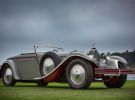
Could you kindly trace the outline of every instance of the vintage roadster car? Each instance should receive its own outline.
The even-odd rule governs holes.
[[[0,71],[0,78],[2,78],[2,81],[5,86],[11,86],[15,85],[16,82],[35,82],[39,85],[42,86],[46,86],[50,82],[68,82],[68,83],[71,88],[78,89],[86,89],[90,86],[91,82],[99,81],[100,82],[104,82],[105,85],[109,88],[119,88],[123,86],[126,81],[127,77],[127,74],[135,74],[135,70],[129,69],[128,69],[126,65],[127,63],[125,59],[121,57],[117,56],[111,56],[109,53],[105,54],[99,54],[95,47],[93,48],[84,53],[76,51],[75,51],[68,53],[58,53],[58,50],[62,49],[61,48],[53,47],[53,51],[41,52],[37,52],[37,48],[39,48],[39,46],[34,46],[35,53],[27,53],[18,55],[7,59],[2,65]]]

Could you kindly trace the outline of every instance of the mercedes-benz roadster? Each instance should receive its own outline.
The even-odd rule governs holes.
[[[87,89],[90,85],[93,82],[97,81],[102,82],[109,88],[119,88],[123,86],[126,81],[127,77],[127,74],[135,74],[135,70],[127,68],[127,62],[124,58],[117,56],[111,56],[109,53],[105,54],[99,54],[96,48],[92,48],[92,49],[84,53],[76,51],[75,51],[65,54],[56,52],[62,48],[60,48],[52,47],[54,51],[43,52],[45,53],[37,52],[37,50],[38,46],[34,46],[35,53],[27,53],[8,58],[2,65],[0,71],[0,78],[2,78],[2,81],[5,86],[14,86],[16,82],[35,82],[39,85],[42,86],[46,86],[50,82],[67,82],[71,88],[78,89]]]

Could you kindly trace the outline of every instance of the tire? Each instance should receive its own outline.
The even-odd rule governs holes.
[[[6,64],[3,69],[2,72],[2,79],[3,85],[8,86],[14,86],[16,82],[13,76],[13,73],[11,67],[7,64]]]
[[[55,53],[54,52],[48,52],[43,55],[42,59],[41,59],[41,62],[40,62],[40,72],[42,77],[43,76],[49,74],[53,70],[54,70],[56,66],[57,67],[58,65],[61,62],[60,57]],[[48,66],[48,65],[47,66],[44,66],[46,64],[50,63],[51,65]],[[46,61],[46,60],[48,60]],[[47,62],[48,61],[48,62]]]
[[[71,61],[68,65],[66,69],[66,79],[69,84],[70,87],[74,89],[87,89],[90,85],[93,80],[93,70],[91,64],[86,61],[82,59],[75,59]]]
[[[105,86],[109,88],[121,88],[125,83],[127,79],[127,75],[122,74],[119,76],[114,76],[110,78],[109,76],[104,77],[103,79],[106,80],[111,80],[109,81],[104,82]],[[126,68],[126,65],[120,62],[118,64],[119,68],[122,68],[120,69],[125,68]]]
[[[37,85],[40,86],[47,86],[48,84],[49,83],[42,81],[44,80],[41,80],[37,82]]]

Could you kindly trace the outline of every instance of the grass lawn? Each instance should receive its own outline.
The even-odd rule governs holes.
[[[105,87],[103,83],[92,83],[91,87],[87,90],[74,90],[70,88],[69,88],[68,84],[58,83],[51,83],[46,87],[39,87],[34,83],[18,83],[13,87],[4,87],[1,81],[0,82],[0,100],[52,100],[50,99],[57,100],[135,100],[135,80],[133,81],[127,81],[123,88],[117,89],[109,89]]]

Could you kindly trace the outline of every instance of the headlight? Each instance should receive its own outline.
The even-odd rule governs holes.
[[[89,58],[92,59],[94,58],[94,55],[89,55]]]
[[[109,60],[112,58],[110,56],[106,56],[106,59]]]

